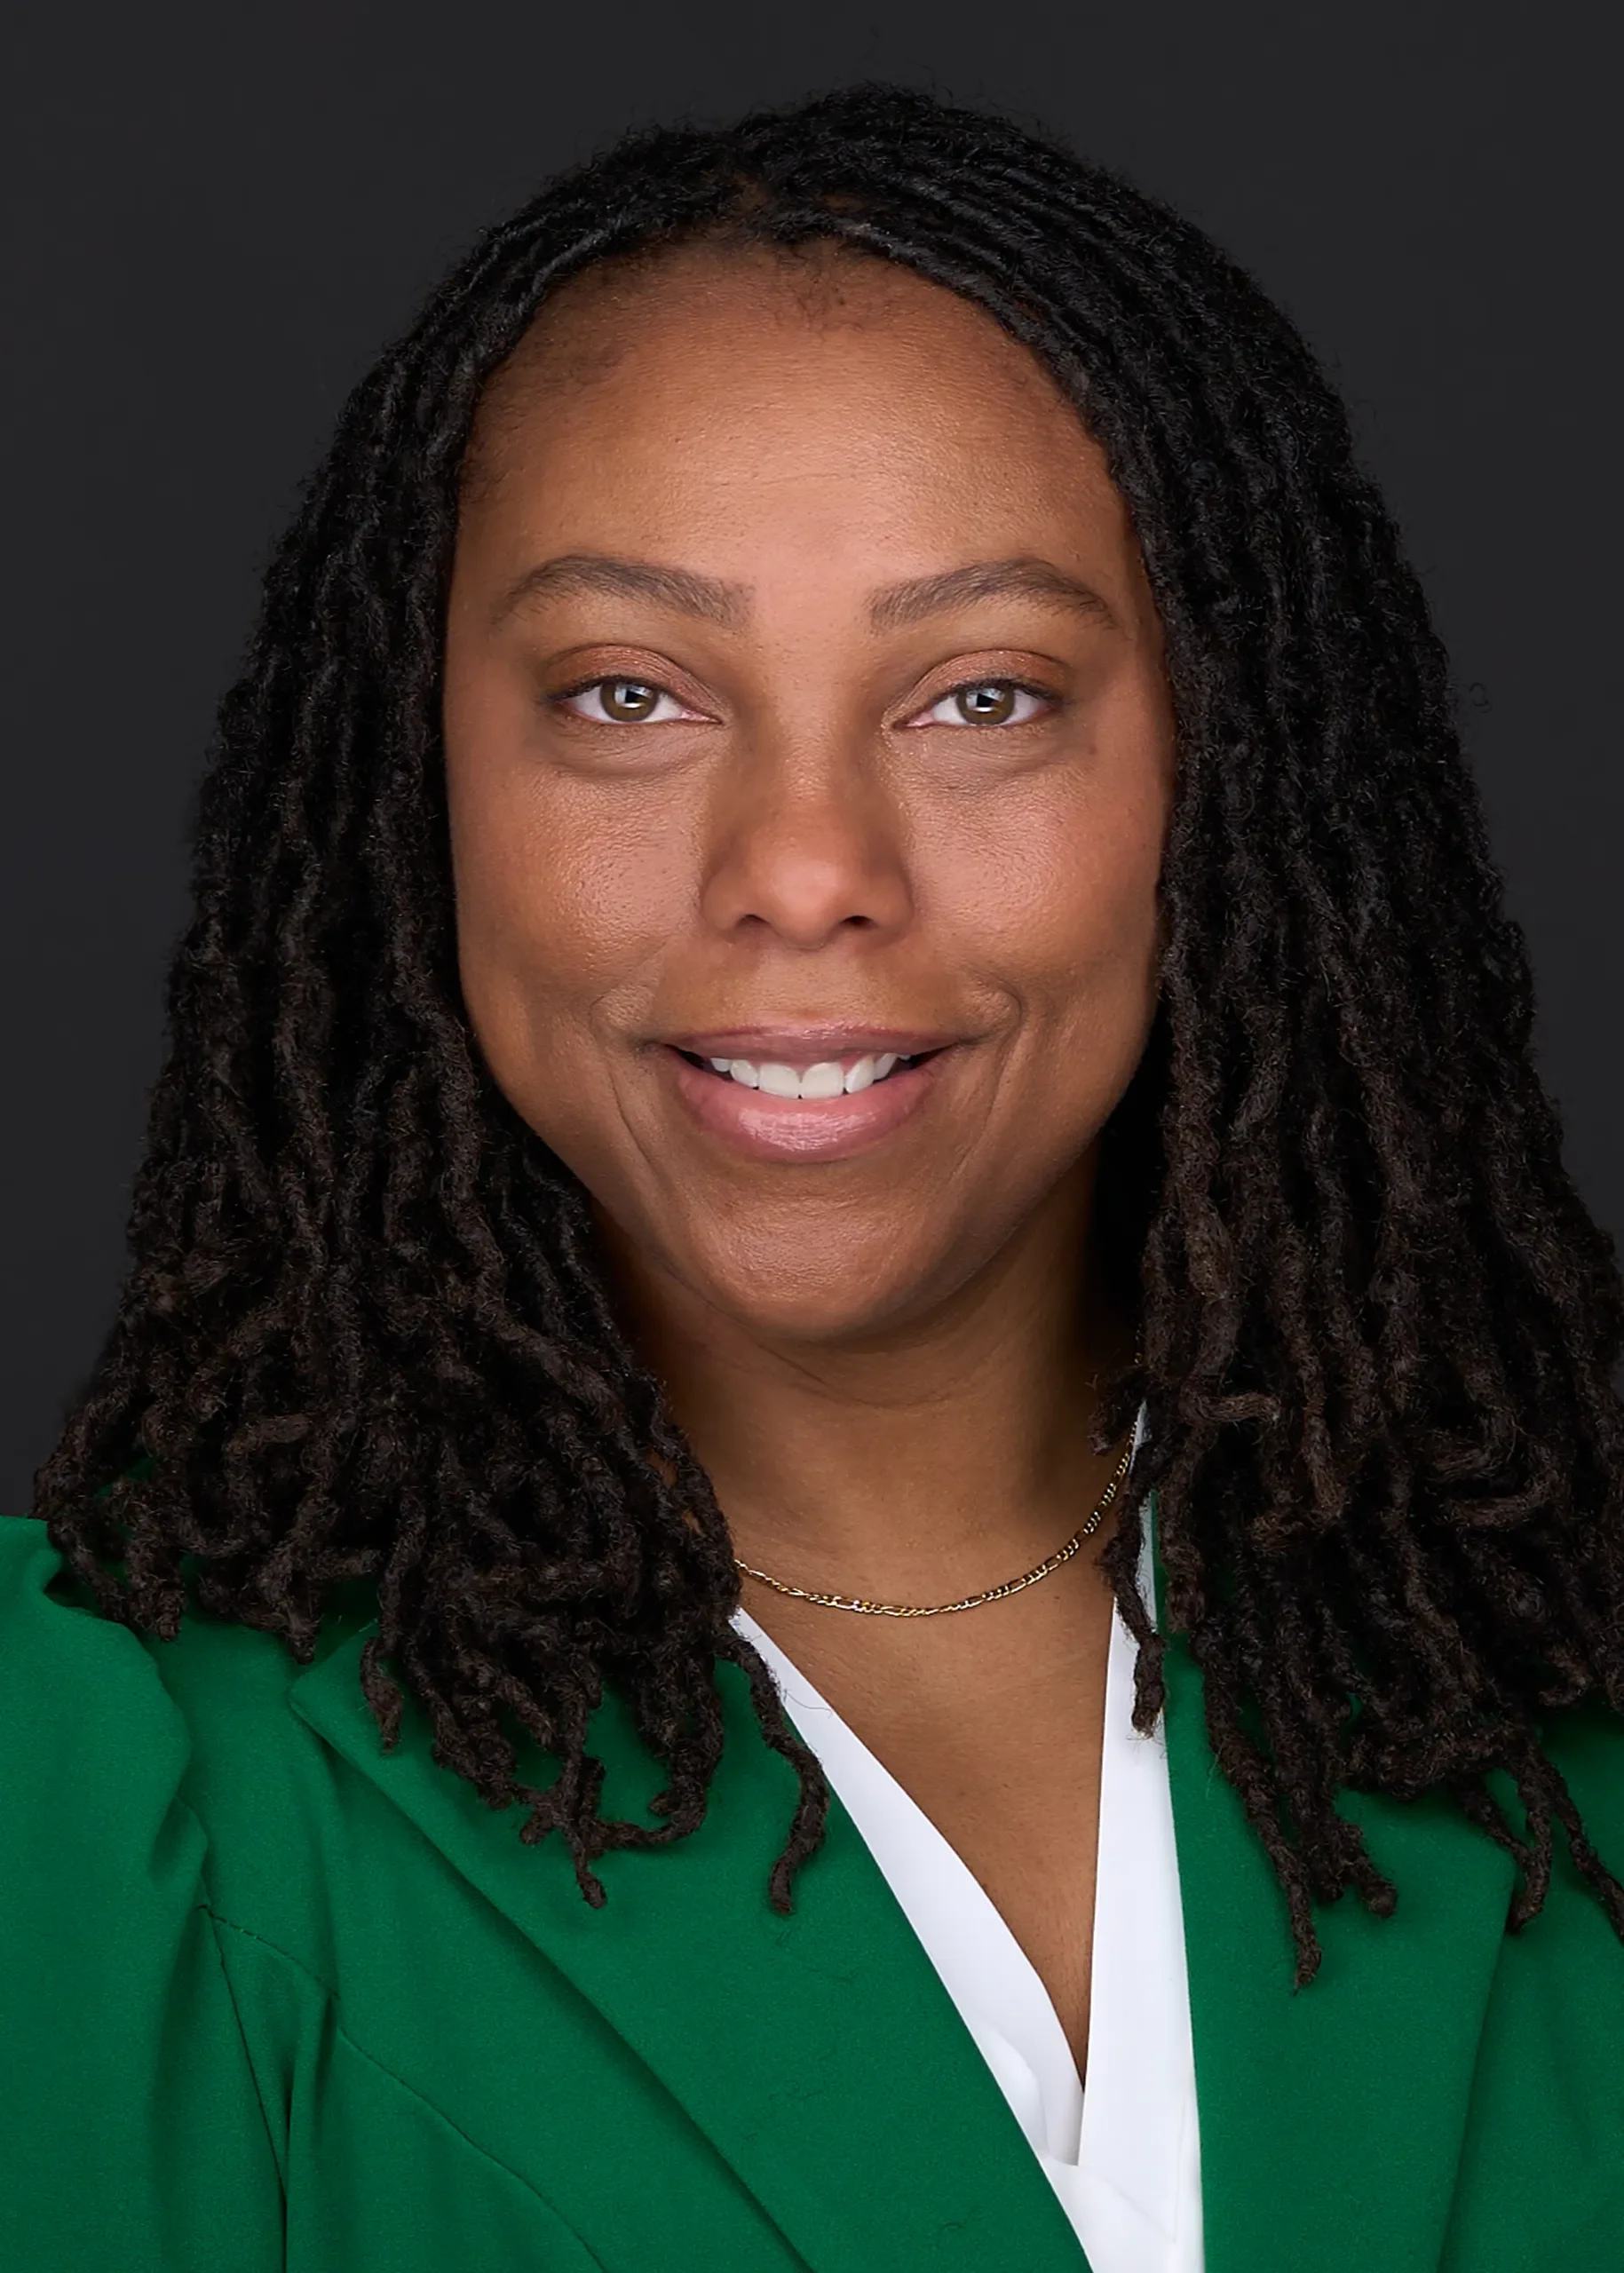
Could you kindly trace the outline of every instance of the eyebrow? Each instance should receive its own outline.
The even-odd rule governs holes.
[[[749,596],[745,588],[674,567],[590,554],[569,554],[554,558],[529,570],[504,594],[495,613],[498,623],[527,600],[545,596],[593,593],[641,599],[730,628],[737,627],[748,614]]]
[[[1012,595],[1045,599],[1115,627],[1117,619],[1104,598],[1091,587],[1039,558],[1024,556],[980,563],[895,584],[872,597],[869,617],[876,629],[897,629],[985,599]]]
[[[749,614],[749,589],[677,567],[579,552],[556,557],[528,570],[504,593],[495,612],[497,622],[534,598],[584,593],[638,598],[731,629],[739,627]],[[894,630],[989,598],[1015,596],[1047,600],[1115,628],[1117,618],[1103,597],[1091,587],[1040,558],[1022,556],[978,563],[891,585],[871,596],[869,619],[875,630]]]

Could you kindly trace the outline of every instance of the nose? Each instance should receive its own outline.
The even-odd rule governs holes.
[[[891,936],[907,925],[913,910],[900,816],[875,770],[858,753],[805,749],[757,753],[723,788],[713,813],[712,845],[701,905],[707,924],[726,934],[757,931],[802,953],[815,951],[844,935]]]

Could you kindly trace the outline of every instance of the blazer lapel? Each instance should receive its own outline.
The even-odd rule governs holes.
[[[1075,2237],[994,2080],[848,1816],[832,1803],[826,1843],[798,1876],[791,1917],[772,1912],[764,1888],[794,1804],[794,1772],[761,1742],[738,1669],[719,1667],[728,1737],[703,1826],[666,1849],[609,1854],[598,1866],[609,1898],[598,1912],[582,1902],[559,1841],[521,1846],[514,1818],[493,1818],[462,1779],[432,1762],[421,1719],[409,1711],[397,1750],[385,1754],[358,1685],[357,1659],[368,1628],[345,1642],[295,1683],[294,1708],[329,1744],[402,1810],[421,1833],[579,1990],[686,2111],[814,2273],[984,2273],[994,2264],[1038,2273],[1087,2273]],[[606,1762],[605,1808],[639,1819],[660,1779],[621,1705],[611,1697],[595,1716],[592,1751]]]
[[[1318,1916],[1324,1962],[1314,1982],[1295,1992],[1286,1910],[1270,1866],[1207,1742],[1200,1673],[1180,1641],[1168,1648],[1168,1744],[1184,1921],[1200,2114],[1207,2273],[1435,2273],[1441,2260],[1483,2017],[1502,1942],[1512,1879],[1510,1859],[1442,1800],[1404,1805],[1348,1798],[1345,1810],[1366,1829],[1373,1855],[1398,1889],[1398,1910],[1389,1921],[1374,1919],[1351,1897]]]

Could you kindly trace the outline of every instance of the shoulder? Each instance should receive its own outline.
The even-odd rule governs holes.
[[[1548,1754],[1559,1769],[1585,1820],[1586,1829],[1612,1873],[1624,1880],[1624,1719],[1598,1706],[1585,1706],[1553,1718],[1545,1732]]]
[[[75,1604],[63,1583],[63,1560],[37,1520],[0,1517],[0,1768],[10,1802],[8,1818],[15,1829],[27,1829],[31,1813],[18,1805],[27,1796],[45,1814],[73,1813],[93,1788],[128,1823],[158,1795],[171,1794],[186,1763],[186,1742],[183,1721],[137,1635]]]
[[[1480,2083],[1504,2069],[1526,2122],[1538,2098],[1534,2083],[1543,2072],[1547,2110],[1564,2110],[1577,2079],[1588,2076],[1593,2114],[1605,2112],[1603,2128],[1624,2126],[1624,2064],[1617,2057],[1624,2024],[1624,1941],[1596,1886],[1580,1871],[1573,1840],[1558,1826],[1551,1839],[1549,1878],[1541,1908],[1521,1930],[1502,1936],[1480,2054]],[[1588,1705],[1554,1715],[1543,1732],[1547,1756],[1556,1764],[1579,1816],[1579,1837],[1616,1881],[1624,1881],[1624,1720],[1600,1706]],[[1522,1811],[1509,1786],[1501,1794],[1509,1821],[1522,1828]]]
[[[0,1517],[0,1806],[8,1827],[4,1873],[14,1899],[104,1913],[123,1884],[164,1885],[170,1906],[264,1910],[303,1944],[319,1905],[324,1802],[332,1773],[324,1746],[292,1708],[291,1691],[305,1670],[276,1636],[188,1613],[175,1641],[162,1641],[101,1616],[84,1601],[38,1520]],[[328,1646],[349,1630],[335,1624]]]
[[[1624,1884],[1624,1718],[1598,1704],[1589,1704],[1554,1715],[1543,1731],[1546,1754],[1557,1767],[1578,1815],[1580,1837],[1612,1879]],[[1593,1884],[1587,1881],[1575,1863],[1573,1841],[1558,1828],[1554,1836],[1550,1883],[1543,1911],[1517,1938],[1531,1952],[1542,1926],[1551,1944],[1563,1946],[1579,1963],[1580,1973],[1588,1977],[1588,1992],[1611,2011],[1614,2027],[1624,2027],[1624,1944]]]
[[[1524,1929],[1500,1938],[1490,1992],[1477,2032],[1445,2265],[1482,2273],[1517,2273],[1533,2265],[1598,2269],[1617,2265],[1624,2204],[1617,2142],[1624,2132],[1624,1947],[1594,1889],[1581,1880],[1564,1834],[1557,1833],[1544,1905]],[[1614,1876],[1624,1878],[1624,1722],[1600,1708],[1586,1707],[1554,1717],[1545,1732],[1547,1748],[1580,1814],[1585,1838]]]
[[[303,1669],[276,1637],[189,1612],[173,1642],[124,1627],[96,1612],[37,1519],[0,1517],[0,1696],[5,1700],[5,1732],[10,1744],[100,1735],[119,1746],[126,1768],[146,1753],[158,1768],[174,1766],[197,1745],[261,1750],[269,1730],[287,1718],[288,1692]]]

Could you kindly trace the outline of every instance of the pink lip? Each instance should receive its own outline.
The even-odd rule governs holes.
[[[691,1064],[683,1050],[707,1057],[748,1056],[744,1037],[736,1034],[661,1048],[655,1054],[681,1102],[702,1129],[735,1152],[757,1160],[805,1162],[838,1160],[860,1152],[892,1133],[925,1104],[950,1053],[945,1049],[918,1066],[899,1067],[883,1081],[857,1093],[827,1099],[794,1099],[767,1096]],[[821,1036],[810,1062],[894,1048],[892,1040],[865,1035],[853,1039]],[[790,1037],[756,1038],[753,1046],[764,1057],[790,1063],[808,1056],[807,1047],[789,1048]]]

